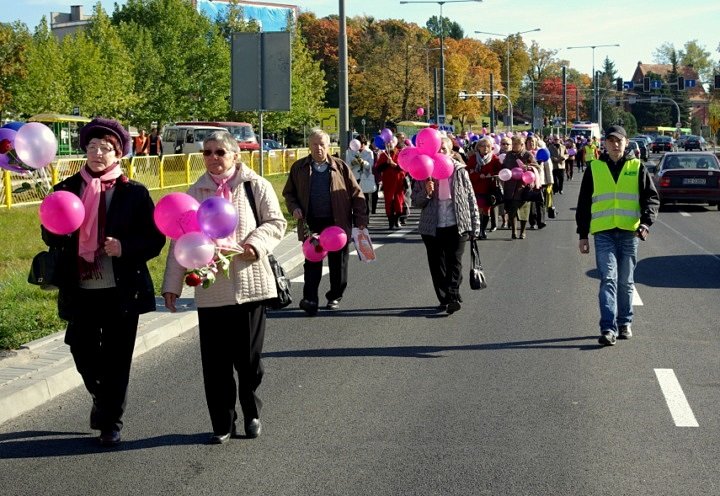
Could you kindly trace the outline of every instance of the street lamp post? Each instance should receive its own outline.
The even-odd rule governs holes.
[[[596,78],[594,57],[595,49],[601,47],[619,47],[619,44],[604,44],[600,45],[572,46],[566,48],[571,49],[592,48],[592,68],[593,88],[592,86],[593,94],[593,103],[591,120],[594,122],[597,122],[597,111],[598,95]],[[603,123],[597,123],[600,125]]]
[[[510,36],[517,36],[528,33],[533,32],[541,31],[540,27],[528,30],[514,33],[507,34],[507,35],[498,33],[479,31],[475,31],[476,34],[484,34],[503,37],[506,38],[506,72],[507,76],[506,91],[509,96],[510,90],[510,46],[509,42],[510,40]],[[513,116],[509,113],[508,118],[509,125],[511,130],[513,129]],[[508,113],[510,111],[508,108]]]
[[[437,124],[444,124],[446,112],[445,103],[445,94],[444,45],[444,30],[443,5],[447,3],[478,3],[483,1],[481,0],[401,0],[399,4],[423,4],[434,3],[440,6],[440,83],[440,115],[436,116],[437,120]]]
[[[428,81],[429,86],[432,86],[432,82],[430,78],[429,65],[429,51],[436,50],[441,50],[441,47],[433,47],[435,48],[428,47],[408,45],[408,49],[413,48],[418,48],[426,51],[426,70]],[[430,90],[428,90],[427,95],[427,120],[429,123],[431,111],[430,103],[431,104],[430,94]],[[437,98],[437,94],[434,92],[433,98]],[[436,117],[437,120],[437,114]]]

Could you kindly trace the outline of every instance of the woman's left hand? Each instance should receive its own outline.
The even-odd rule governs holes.
[[[107,255],[111,257],[120,257],[122,252],[122,248],[121,243],[117,238],[107,237],[104,244],[104,249]]]

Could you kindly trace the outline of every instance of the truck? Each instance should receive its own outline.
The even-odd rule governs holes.
[[[579,136],[590,140],[595,136],[599,141],[601,138],[601,133],[599,124],[587,121],[576,121],[573,125],[570,131],[570,137],[574,139]]]

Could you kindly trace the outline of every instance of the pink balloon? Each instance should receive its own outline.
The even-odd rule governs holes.
[[[512,173],[510,169],[501,169],[498,174],[499,179],[503,181],[507,181],[511,179],[512,177]]]
[[[345,231],[338,226],[329,226],[320,233],[319,238],[320,245],[327,251],[337,251],[343,249],[347,243],[347,235]]]
[[[197,211],[197,221],[201,229],[205,234],[214,239],[222,239],[232,234],[236,227],[239,219],[237,210],[233,204],[225,198],[217,196],[213,196],[203,201],[200,205]]]
[[[403,170],[407,170],[410,163],[417,155],[421,153],[416,147],[404,147],[399,153],[397,159],[399,165]]]
[[[159,200],[154,211],[154,220],[157,227],[163,234],[173,239],[178,239],[184,234],[192,232],[198,232],[201,230],[197,220],[197,214],[200,204],[196,199],[185,193],[176,192],[166,195]]]
[[[416,109],[418,110],[416,111],[418,116],[423,116],[425,112],[424,109],[425,108],[420,107]]]
[[[303,243],[302,250],[305,257],[308,261],[313,262],[320,262],[326,257],[328,253],[320,243],[317,236],[313,236],[306,239]]]
[[[201,232],[189,232],[181,236],[176,240],[173,253],[179,264],[188,269],[196,269],[207,265],[214,257],[216,247],[212,240],[205,234]]]
[[[438,130],[433,128],[424,128],[417,133],[416,142],[416,146],[420,151],[421,153],[432,156],[439,151],[441,144],[441,140],[442,136]]]
[[[58,144],[55,136],[51,129],[42,123],[32,122],[24,125],[18,130],[15,139],[15,147],[18,158],[24,163],[31,167],[38,169],[46,166],[53,161],[57,153]]]
[[[516,167],[511,170],[512,179],[518,181],[522,179],[522,176],[524,171],[521,167]]]
[[[38,212],[42,225],[49,231],[55,234],[61,235],[70,234],[79,228],[84,220],[85,214],[84,206],[79,197],[68,191],[56,191],[47,196],[42,202]]]
[[[438,179],[446,179],[450,177],[453,173],[455,168],[453,159],[449,156],[441,153],[437,153],[433,155],[434,169],[433,167],[432,177]]]
[[[430,156],[421,153],[414,157],[408,166],[407,171],[413,179],[420,180],[424,180],[431,176],[434,168],[434,161]]]
[[[535,180],[535,175],[533,171],[528,170],[528,171],[523,172],[521,178],[522,182],[527,185],[532,184]]]

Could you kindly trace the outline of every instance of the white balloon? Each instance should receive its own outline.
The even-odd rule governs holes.
[[[25,164],[36,169],[44,167],[50,164],[54,159],[57,153],[58,143],[56,138],[52,130],[42,123],[36,122],[32,122],[23,125],[18,131],[15,140],[14,146],[19,160]]]

